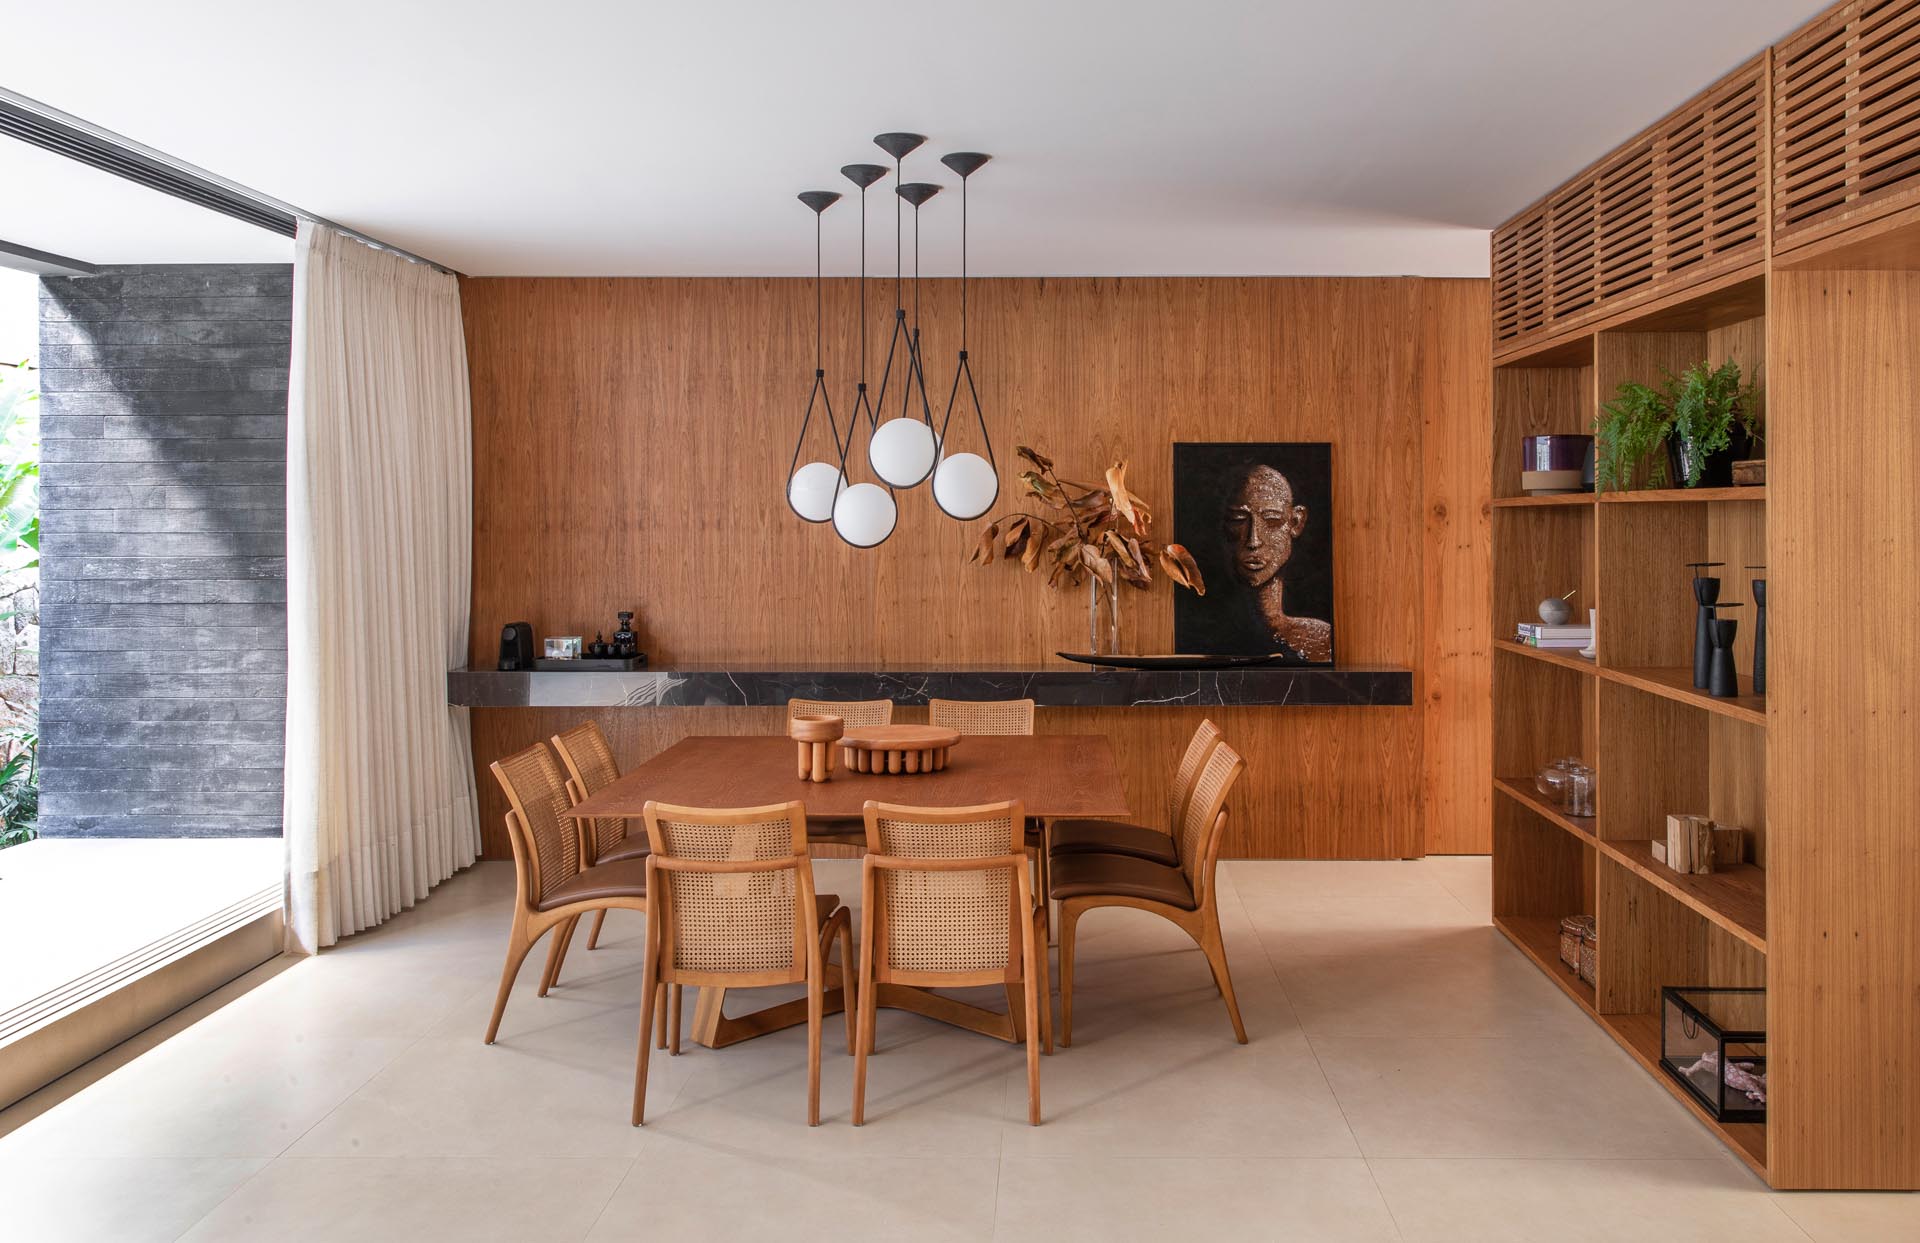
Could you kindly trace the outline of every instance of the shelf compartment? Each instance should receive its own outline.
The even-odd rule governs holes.
[[[1559,920],[1549,916],[1495,916],[1494,925],[1500,931],[1591,1016],[1598,1017],[1595,1001],[1595,989],[1559,959]]]
[[[1595,498],[1593,493],[1579,492],[1499,497],[1493,499],[1492,505],[1497,508],[1559,508],[1573,506],[1592,506]]]
[[[1541,648],[1507,639],[1501,639],[1494,642],[1495,649],[1586,673],[1593,673],[1596,668],[1595,660],[1577,655],[1576,649]]]
[[[1734,698],[1718,698],[1694,687],[1692,667],[1638,667],[1601,669],[1598,674],[1605,679],[1765,729],[1767,724],[1766,698],[1750,694],[1750,678],[1739,677],[1742,694]]]
[[[1768,490],[1765,485],[1749,486],[1651,489],[1627,491],[1611,491],[1598,494],[1599,502],[1606,504],[1650,504],[1737,503],[1766,503]]]
[[[1681,874],[1653,858],[1650,840],[1602,841],[1598,844],[1604,854],[1758,952],[1766,953],[1765,869],[1746,863],[1705,875]]]
[[[1496,791],[1531,811],[1536,815],[1589,843],[1595,840],[1594,821],[1592,817],[1572,816],[1546,802],[1532,789],[1528,778],[1496,778],[1493,783]]]

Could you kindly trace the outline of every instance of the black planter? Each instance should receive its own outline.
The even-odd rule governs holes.
[[[1729,432],[1729,446],[1724,450],[1706,455],[1702,468],[1698,487],[1731,487],[1733,462],[1751,457],[1752,440],[1744,427],[1736,421]],[[1689,466],[1696,452],[1693,444],[1676,433],[1669,443],[1671,486],[1686,487]]]

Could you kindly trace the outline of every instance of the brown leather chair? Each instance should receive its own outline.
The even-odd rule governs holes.
[[[1060,937],[1062,1008],[1060,1044],[1070,1046],[1075,934],[1079,918],[1098,907],[1127,907],[1157,914],[1184,930],[1204,953],[1228,1011],[1238,1043],[1248,1041],[1232,986],[1219,923],[1216,876],[1219,847],[1227,819],[1225,801],[1245,767],[1244,759],[1224,740],[1215,746],[1201,771],[1179,827],[1177,867],[1129,855],[1087,852],[1056,855],[1052,875],[1051,896],[1061,904]]]
[[[643,810],[652,851],[643,865],[656,899],[650,910],[642,974],[642,1010],[632,1115],[634,1126],[643,1124],[654,1007],[661,987],[671,985],[675,1002],[669,1023],[671,1050],[680,1052],[679,996],[683,986],[726,988],[805,983],[808,1036],[808,1125],[818,1125],[821,1041],[828,952],[837,936],[842,952],[841,978],[846,977],[852,947],[850,916],[834,895],[815,895],[802,804],[796,801],[754,808],[700,809],[648,802]],[[849,989],[845,1006],[850,1053],[855,1039],[855,1004]]]
[[[1056,857],[1066,854],[1097,853],[1128,855],[1168,866],[1179,866],[1179,854],[1176,835],[1202,768],[1223,735],[1211,721],[1203,719],[1190,740],[1169,787],[1165,830],[1114,820],[1090,819],[1064,819],[1051,823],[1049,852]]]
[[[852,1120],[856,1127],[864,1122],[867,1059],[874,1046],[880,984],[942,989],[996,984],[1006,989],[1010,1014],[1027,1047],[1030,1125],[1040,1124],[1039,1059],[1043,1043],[1051,1049],[1051,1006],[1043,912],[1035,900],[1024,846],[1024,813],[1018,801],[957,808],[919,808],[868,801],[864,806],[867,852],[864,858],[858,1030]]]
[[[596,722],[590,720],[552,737],[551,743],[568,772],[567,791],[571,806],[576,806],[617,779],[619,773],[607,740]],[[627,819],[616,817],[602,817],[580,822],[583,856],[598,864],[645,858],[650,849],[644,830],[630,833]],[[594,950],[606,916],[605,910],[596,913],[587,944],[587,950]],[[567,950],[564,946],[560,954],[563,962]],[[557,983],[558,968],[553,974]]]
[[[570,805],[560,768],[545,745],[539,743],[489,766],[510,802],[505,820],[516,868],[515,904],[506,961],[484,1042],[493,1044],[516,974],[535,943],[548,932],[559,929],[550,945],[548,964],[539,992],[546,995],[564,953],[565,939],[582,914],[617,908],[645,912],[648,906],[645,862],[634,859],[582,867],[581,833],[563,814]]]

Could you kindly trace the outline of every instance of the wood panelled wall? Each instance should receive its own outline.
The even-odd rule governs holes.
[[[1489,294],[1485,280],[1235,279],[986,279],[972,284],[972,354],[1004,480],[1017,443],[1047,452],[1070,478],[1094,479],[1115,458],[1131,461],[1130,481],[1169,522],[1174,441],[1328,440],[1334,443],[1337,642],[1343,663],[1412,666],[1417,672],[1413,708],[1235,709],[1212,714],[1251,760],[1226,849],[1238,857],[1375,858],[1488,848],[1488,423]],[[482,279],[462,282],[475,415],[474,666],[493,663],[501,623],[528,619],[538,634],[611,632],[616,609],[631,608],[655,667],[1030,664],[1087,646],[1085,591],[1061,595],[1013,568],[965,563],[979,526],[945,519],[924,488],[901,493],[898,531],[880,550],[856,551],[787,510],[783,484],[809,383],[814,341],[812,282],[787,279]],[[1162,804],[1166,774],[1200,709],[1042,710],[1039,729],[1108,733],[1129,772],[1128,803],[1146,816]],[[598,714],[624,767],[691,733],[775,732],[778,709],[607,710]],[[494,708],[473,713],[488,857],[505,857],[502,806],[485,764],[578,719],[571,712]],[[858,360],[856,281],[827,282],[826,368],[843,418]],[[922,285],[930,389],[944,405],[957,347],[958,282]],[[1148,596],[1122,590],[1122,644],[1133,651],[1172,650],[1171,601],[1164,583]],[[873,380],[886,350],[891,284],[875,280],[869,291]],[[978,448],[978,430],[955,419],[955,448]],[[829,455],[823,430],[806,456]],[[1006,485],[1001,510],[1020,503]]]

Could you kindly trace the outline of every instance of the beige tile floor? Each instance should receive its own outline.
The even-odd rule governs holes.
[[[847,1125],[851,1074],[840,1027],[828,1027],[822,1127],[804,1127],[803,1039],[798,1031],[654,1062],[648,1127],[628,1126],[639,921],[614,916],[601,951],[576,951],[561,989],[538,1000],[530,964],[493,1048],[479,1043],[500,962],[511,868],[485,864],[451,881],[415,910],[312,961],[282,960],[0,1116],[0,1240],[337,1240],[892,1239],[1656,1240],[1669,1243],[1920,1240],[1920,1196],[1772,1195],[1489,927],[1486,860],[1437,858],[1414,863],[1238,863],[1222,867],[1226,938],[1253,1043],[1237,1047],[1198,953],[1149,916],[1111,911],[1084,921],[1075,1046],[1043,1062],[1045,1126],[1024,1126],[1024,1062],[1017,1049],[896,1013],[883,1014],[866,1127]],[[851,865],[825,863],[822,886],[855,893]]]

